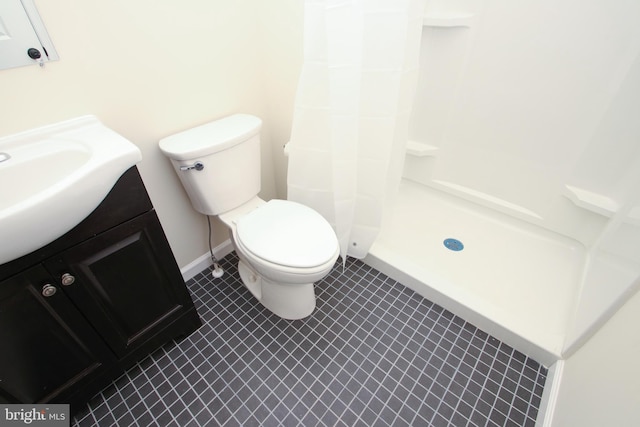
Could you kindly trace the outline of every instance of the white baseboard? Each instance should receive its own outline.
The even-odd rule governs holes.
[[[560,389],[561,382],[564,365],[564,360],[559,360],[549,368],[546,382],[542,396],[536,423],[536,427],[552,427],[552,423],[557,400]]]
[[[189,280],[206,268],[213,264],[209,251],[180,269],[184,280],[187,281]],[[216,258],[219,259],[223,258],[234,250],[229,238],[225,241],[214,248],[213,247],[213,252]]]

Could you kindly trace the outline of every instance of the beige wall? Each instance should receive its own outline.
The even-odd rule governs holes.
[[[284,144],[289,141],[297,83],[302,64],[303,34],[303,0],[278,0],[274,1],[261,1],[262,9],[260,14],[261,30],[263,38],[265,56],[266,95],[268,114],[274,151],[273,158],[274,162],[277,194],[278,198],[286,198],[286,176],[287,162],[282,149]]]
[[[47,64],[43,69],[33,66],[0,71],[0,136],[86,114],[94,114],[106,124],[139,146],[144,156],[139,168],[180,266],[187,264],[207,251],[205,218],[193,211],[167,159],[162,156],[157,147],[158,140],[166,135],[236,112],[254,113],[264,119],[262,197],[271,198],[282,192],[276,190],[273,154],[281,156],[278,144],[287,137],[288,123],[297,75],[295,62],[300,60],[296,47],[301,45],[301,38],[291,39],[290,35],[302,29],[300,1],[278,0],[268,8],[259,0],[172,0],[58,0],[54,2],[38,0],[36,4],[60,57],[60,61]],[[227,239],[226,230],[216,221],[214,246]],[[280,84],[279,72],[287,72]],[[282,158],[278,180],[282,182]],[[271,132],[278,137],[272,144]]]

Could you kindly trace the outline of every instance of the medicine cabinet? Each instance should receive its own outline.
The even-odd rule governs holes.
[[[43,65],[48,62],[59,59],[56,51],[37,10],[33,0],[1,0],[0,5],[0,69],[5,69],[30,65]]]

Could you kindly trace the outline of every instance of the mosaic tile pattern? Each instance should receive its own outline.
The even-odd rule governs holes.
[[[142,361],[91,400],[75,417],[72,425],[85,426],[290,426],[534,426],[547,373],[544,367],[358,260],[349,260],[345,270],[337,263],[330,275],[316,285],[317,308],[311,317],[296,321],[283,320],[264,309],[240,283],[236,269],[237,258],[233,253],[220,262],[227,273],[220,279],[212,279],[207,269],[187,283],[205,325],[183,341],[167,345]]]

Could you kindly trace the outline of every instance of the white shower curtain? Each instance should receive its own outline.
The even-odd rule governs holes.
[[[321,213],[332,225],[338,237],[343,261],[346,255],[361,258],[367,254],[379,231],[385,207],[396,192],[401,176],[409,117],[417,78],[419,49],[425,0],[305,0],[304,63],[299,83],[289,147],[288,199],[306,204]]]

